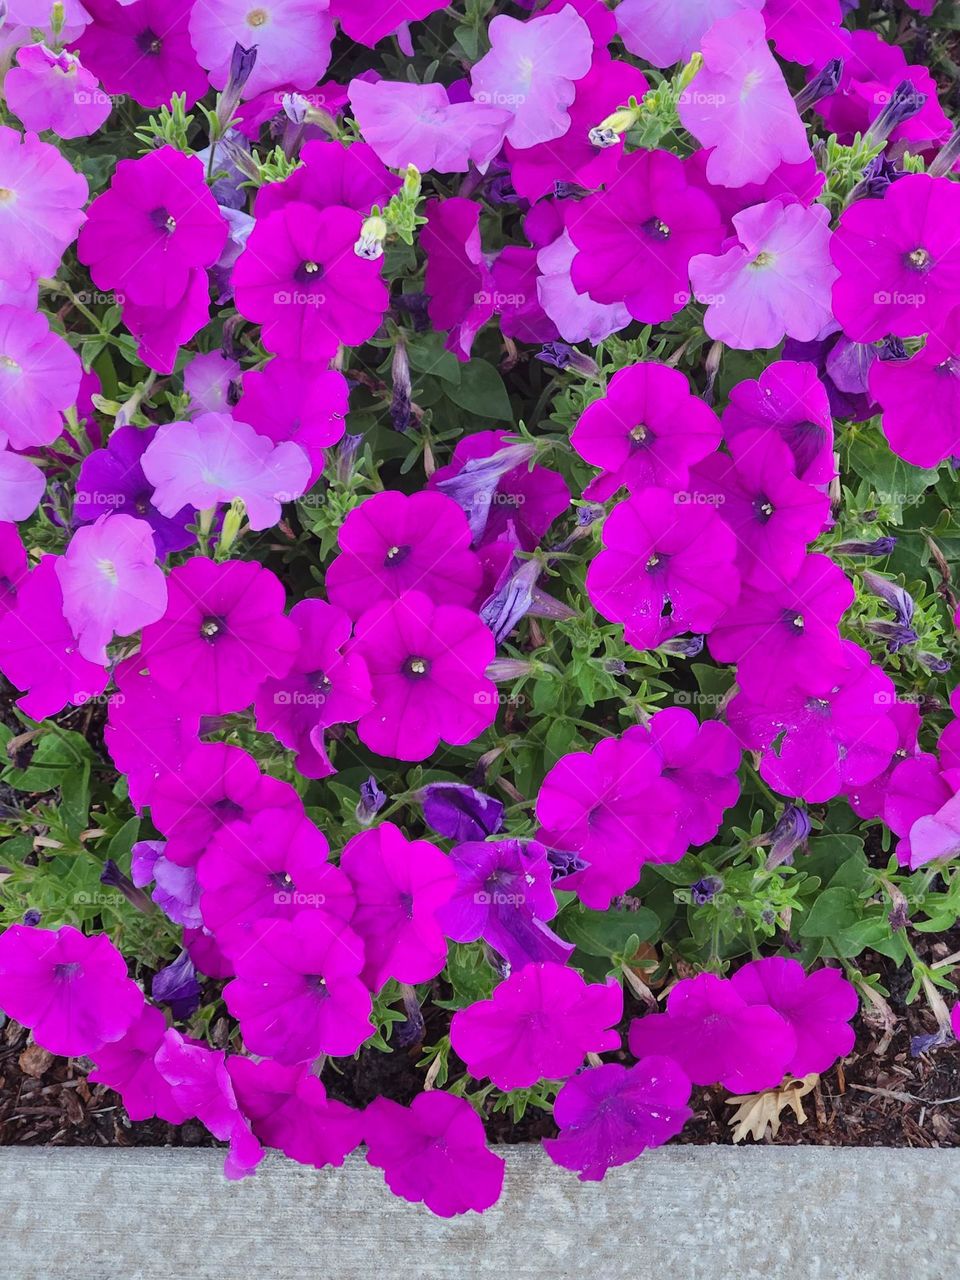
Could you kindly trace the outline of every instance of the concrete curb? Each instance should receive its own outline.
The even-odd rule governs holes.
[[[239,1184],[223,1181],[219,1152],[183,1149],[4,1148],[0,1154],[0,1273],[4,1280],[298,1280],[313,1276],[331,1280],[471,1280],[478,1276],[564,1280],[575,1277],[688,1280],[943,1280],[960,1275],[960,1152],[947,1150],[679,1147],[646,1154],[632,1165],[612,1172],[602,1184],[584,1184],[551,1164],[537,1148],[507,1148],[507,1179],[502,1201],[486,1214],[445,1221],[388,1194],[379,1173],[354,1155],[342,1169],[310,1170],[271,1156],[253,1178]]]

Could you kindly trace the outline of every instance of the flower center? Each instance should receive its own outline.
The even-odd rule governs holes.
[[[768,521],[774,513],[774,508],[769,499],[761,495],[755,500],[754,509],[758,519],[764,523]]]
[[[775,260],[775,255],[768,251],[762,249],[749,264],[752,267],[760,269],[767,267],[773,264]]]
[[[82,965],[78,962],[62,962],[54,965],[54,977],[57,982],[69,982],[82,973]]]
[[[647,441],[650,432],[646,425],[642,424],[637,424],[630,432],[630,439],[637,444],[641,444]]]
[[[246,18],[247,25],[253,28],[262,27],[268,20],[268,12],[260,7],[249,12]]]
[[[18,362],[11,357],[6,355],[0,354],[0,368],[19,372],[21,367]]]
[[[294,273],[294,277],[298,283],[314,283],[321,279],[324,273],[324,266],[314,260],[304,260]]]
[[[928,250],[922,247],[919,247],[907,254],[907,264],[913,269],[919,272],[923,272],[929,269],[932,264],[932,257]]]
[[[203,619],[200,628],[200,633],[203,638],[209,641],[213,641],[225,632],[225,624],[224,619],[213,615],[209,615]]]
[[[805,624],[802,614],[798,613],[791,614],[787,612],[785,619],[788,625],[797,632],[803,632]]]
[[[99,573],[109,581],[115,585],[118,581],[118,575],[115,563],[107,558],[98,558],[96,563]]]
[[[419,679],[424,677],[428,673],[429,667],[428,663],[424,658],[415,656],[410,656],[403,665],[402,669],[405,674],[412,678]]]
[[[163,41],[153,30],[148,27],[139,33],[135,39],[136,45],[140,52],[144,54],[155,56],[159,55],[162,51],[163,47]]]
[[[399,566],[409,555],[412,548],[408,545],[394,545],[389,548],[384,559],[384,566]]]
[[[150,216],[151,221],[157,229],[171,234],[176,231],[177,225],[175,218],[163,207],[158,207],[151,211]]]
[[[4,187],[0,187],[0,205],[11,203],[15,198],[16,193],[12,189]]]
[[[668,240],[671,234],[670,228],[660,219],[654,216],[645,221],[641,226],[641,230],[645,232],[651,239]]]
[[[315,692],[325,692],[331,688],[331,682],[325,672],[319,669],[305,675],[306,684]]]

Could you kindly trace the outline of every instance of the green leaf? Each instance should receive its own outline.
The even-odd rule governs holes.
[[[464,367],[454,354],[444,349],[442,333],[431,332],[410,341],[407,350],[410,367],[421,373],[435,377],[456,386],[460,384],[462,371]],[[422,395],[418,394],[416,398],[420,404],[425,403]]]
[[[814,902],[806,918],[800,926],[799,933],[801,937],[829,937],[840,933],[858,923],[862,904],[859,895],[847,887],[826,888]]]
[[[640,942],[652,940],[660,932],[660,919],[654,912],[644,907],[628,911],[609,910],[601,912],[578,906],[564,911],[558,922],[558,932],[588,954],[605,957],[621,954],[632,936]]]
[[[938,469],[924,469],[912,466],[896,456],[878,433],[861,430],[856,432],[849,444],[848,455],[850,473],[871,482],[881,503],[901,508],[907,501],[920,495],[937,480]]]
[[[454,404],[479,417],[497,421],[513,422],[513,412],[503,379],[493,365],[483,360],[472,360],[461,367],[461,376],[459,385],[447,387],[446,395]]]

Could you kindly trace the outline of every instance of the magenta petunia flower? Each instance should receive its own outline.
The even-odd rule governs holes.
[[[85,178],[76,172],[55,146],[40,141],[34,132],[22,135],[14,129],[0,126],[0,239],[4,247],[0,260],[0,288],[6,286],[15,291],[26,291],[42,276],[55,277],[65,250],[74,240],[85,219],[82,209],[87,200],[88,188]]]
[[[188,755],[198,743],[200,713],[187,704],[171,698],[167,691],[143,671],[139,658],[130,658],[116,667],[114,675],[119,695],[109,700],[104,735],[106,745],[118,770],[125,774],[131,803],[139,809],[149,802],[149,793],[157,778],[170,771],[179,771]]]
[[[930,810],[934,788],[929,780],[927,787],[917,795],[924,798],[923,812],[917,812],[905,840],[901,840],[896,852],[900,863],[916,869],[938,859],[955,858],[960,852],[960,796],[954,791],[958,781],[955,776],[946,787],[946,796],[939,796],[939,807]],[[905,770],[909,762],[903,762],[900,768]],[[887,806],[883,816],[887,820]],[[946,783],[946,779],[941,778],[940,783]]]
[[[93,1054],[107,1043],[119,1040],[135,1021],[144,1005],[143,994],[127,975],[126,962],[105,933],[90,938],[68,925],[55,931],[16,924],[8,927],[0,937],[0,1006],[7,1016],[32,1029],[34,1039],[51,1053],[67,1057]]]
[[[782,360],[768,365],[757,380],[747,379],[736,384],[730,392],[730,401],[722,416],[723,433],[728,441],[733,441],[740,432],[762,429],[777,432],[786,442],[793,453],[797,477],[814,484],[827,484],[833,479],[836,470],[833,457],[834,433],[828,396],[813,364]]]
[[[421,172],[466,173],[472,163],[483,173],[501,147],[506,129],[514,119],[512,111],[480,101],[451,101],[448,90],[440,83],[421,84],[383,80],[371,82],[358,78],[349,83],[350,104],[364,138],[384,164],[401,170],[411,163]]]
[[[590,753],[581,752],[564,755],[546,775],[536,802],[536,816],[542,828],[536,839],[548,847],[575,853],[587,867],[564,879],[564,888],[573,889],[590,908],[605,910],[614,897],[634,887],[645,862],[666,860],[676,842],[678,793],[662,779],[663,758],[653,740],[644,733],[602,739]]]
[[[149,367],[163,374],[173,373],[181,346],[190,341],[208,321],[210,310],[209,280],[206,269],[198,267],[189,271],[186,286],[181,296],[168,307],[136,304],[128,299],[123,304],[123,322],[137,341],[137,357]]]
[[[162,1077],[172,1088],[177,1101],[206,1126],[215,1137],[230,1144],[224,1167],[226,1178],[235,1180],[249,1176],[263,1157],[263,1151],[239,1109],[226,1062],[226,1053],[188,1041],[172,1028],[167,1030],[155,1057],[156,1066]]]
[[[229,80],[234,47],[256,48],[256,61],[241,91],[246,99],[289,82],[317,83],[328,68],[335,24],[325,4],[310,0],[264,0],[252,9],[246,0],[204,0],[204,4],[194,4],[190,10],[189,25],[190,40],[200,65],[207,69],[211,85],[222,90]]]
[[[104,1044],[90,1054],[96,1062],[96,1067],[88,1076],[89,1081],[103,1084],[120,1094],[127,1114],[134,1122],[158,1116],[169,1123],[180,1124],[190,1116],[190,1110],[181,1106],[174,1090],[156,1068],[155,1057],[164,1040],[166,1021],[159,1009],[144,1002],[138,1016],[120,1038],[109,1044]]]
[[[298,1163],[318,1168],[342,1165],[345,1158],[363,1139],[364,1114],[328,1097],[321,1081],[303,1066],[288,1067],[266,1059],[258,1061],[232,1054],[226,1062],[239,1107],[257,1138],[265,1145],[279,1150]]]
[[[316,139],[305,143],[300,153],[301,164],[282,182],[273,182],[261,187],[256,194],[254,210],[259,219],[293,201],[306,203],[320,209],[335,205],[351,209],[366,218],[375,204],[383,207],[402,186],[401,178],[387,169],[370,146],[364,143],[356,143],[346,146],[329,139]]]
[[[304,450],[290,440],[276,445],[266,437],[258,435],[247,423],[235,420],[226,413],[203,413],[190,422],[179,421],[162,425],[142,456],[143,472],[154,487],[153,502],[162,515],[171,518],[186,505],[205,511],[238,498],[243,501],[246,518],[252,530],[266,529],[280,521],[282,505],[301,496],[309,482],[310,464]]]
[[[604,548],[591,563],[586,578],[587,593],[595,608],[607,619],[624,624],[625,639],[639,650],[653,648],[684,632],[709,632],[739,592],[739,577],[736,567],[736,537],[711,506],[692,502],[690,493],[674,494],[660,487],[641,490],[614,508],[603,526]]]
[[[781,58],[807,66],[821,66],[833,57],[843,57],[849,54],[849,34],[841,25],[846,7],[840,0],[820,0],[812,7],[803,0],[764,0],[763,15],[768,40],[772,41]]]
[[[447,945],[437,914],[449,903],[456,886],[456,874],[447,856],[423,840],[408,841],[393,823],[384,823],[350,838],[342,853],[339,864],[350,880],[358,904],[350,923],[363,940],[365,960],[361,976],[372,991],[379,991],[390,977],[404,983],[420,983],[437,975],[446,963]]]
[[[17,51],[16,65],[8,71],[4,80],[4,94],[8,105],[26,129],[38,132],[50,130],[63,140],[93,135],[103,124],[112,111],[112,99],[100,90],[96,77],[84,68],[76,56],[63,50],[56,52],[41,43],[21,46]]]
[[[27,553],[15,524],[0,522],[0,618],[15,609],[18,596],[19,587],[28,575],[29,567]]]
[[[942,328],[950,311],[960,303],[960,248],[954,231],[960,214],[960,189],[949,178],[910,173],[888,187],[882,198],[859,200],[845,208],[830,244],[831,255],[840,273],[833,286],[833,311],[847,336],[859,342],[872,342],[891,334],[907,338]]]
[[[869,371],[869,391],[881,408],[883,432],[893,452],[915,466],[935,468],[946,459],[960,453],[960,310],[958,306],[927,337],[924,347],[906,360],[876,360]]]
[[[555,341],[559,336],[558,330],[542,308],[539,298],[539,276],[536,249],[517,245],[507,245],[499,252],[491,268],[494,292],[494,304],[500,319],[500,329],[504,337],[530,343]]]
[[[262,324],[264,346],[279,355],[315,361],[331,358],[341,343],[357,347],[375,334],[388,304],[388,291],[380,273],[380,262],[364,258],[355,252],[363,221],[361,215],[343,207],[330,207],[320,210],[295,201],[258,220],[234,269],[233,280],[237,308],[243,316]]]
[[[595,190],[614,178],[622,149],[622,142],[601,146],[591,142],[590,133],[632,96],[642,99],[649,87],[647,80],[639,70],[626,63],[614,60],[604,53],[597,56],[589,72],[575,84],[575,97],[569,109],[570,127],[563,136],[522,149],[508,143],[506,149],[512,184],[519,195],[532,201],[554,193],[555,183],[564,182]]]
[[[850,1053],[855,1043],[855,1034],[849,1023],[858,1010],[859,999],[855,988],[838,969],[822,968],[807,975],[798,960],[775,956],[752,961],[742,966],[731,975],[730,985],[749,1006],[769,1006],[782,1016],[793,1031],[796,1039],[795,1049],[786,1069],[796,1077],[825,1072],[839,1059]]]
[[[338,538],[341,554],[333,560],[326,573],[326,587],[331,603],[355,619],[375,605],[395,599],[414,589],[448,605],[469,605],[474,601],[480,585],[482,570],[477,556],[470,550],[471,532],[461,506],[442,493],[423,491],[409,496],[391,489],[374,495],[352,510],[340,528]]]
[[[203,923],[229,956],[249,944],[249,926],[259,919],[291,918],[305,911],[325,913],[334,929],[338,922],[348,923],[354,908],[354,896],[347,876],[329,861],[329,847],[324,836],[298,807],[264,808],[249,814],[249,821],[222,825],[201,853],[195,870],[201,890],[200,906]]]
[[[856,598],[853,584],[833,561],[821,554],[805,555],[791,582],[745,588],[711,633],[708,642],[711,654],[717,661],[738,663],[738,681],[744,692],[761,702],[774,707],[784,688],[796,687],[810,694],[825,695],[842,675],[846,665],[838,629],[839,620]]]
[[[529,1088],[542,1079],[566,1079],[580,1067],[587,1052],[599,1053],[620,1048],[620,1034],[613,1029],[623,1016],[623,992],[618,982],[588,984],[578,971],[553,963],[529,965],[513,974],[495,989],[491,998],[455,1012],[450,1027],[451,1046],[477,1080],[488,1076],[499,1089]]]
[[[56,560],[56,570],[63,594],[63,613],[77,638],[79,651],[88,661],[107,665],[106,647],[116,635],[129,636],[163,616],[167,603],[166,578],[156,562],[156,550],[150,524],[126,515],[107,515],[75,532],[64,554]]]
[[[615,12],[618,31],[627,49],[657,67],[665,68],[689,59],[693,53],[700,50],[704,36],[718,20],[745,10],[760,10],[765,0],[700,0],[679,4],[674,0],[623,0]]]
[[[261,773],[254,758],[238,747],[221,742],[196,745],[175,772],[169,765],[149,790],[149,800],[153,822],[168,839],[164,853],[169,860],[181,866],[193,866],[216,833],[224,826],[241,822],[249,823],[260,810],[286,809],[301,810],[299,798],[290,784]]]
[[[479,227],[480,207],[476,202],[458,197],[428,201],[425,207],[427,222],[420,234],[420,242],[426,257],[425,290],[429,300],[428,311],[430,320],[437,329],[450,332],[446,347],[462,361],[469,360],[474,337],[494,313],[494,289],[492,276],[483,254]]]
[[[900,835],[897,825],[885,816],[888,797],[894,787],[893,778],[900,765],[921,757],[918,739],[922,718],[917,704],[912,701],[902,701],[898,699],[889,709],[889,716],[895,727],[898,737],[892,760],[886,769],[871,781],[853,789],[847,795],[848,804],[861,819],[870,820],[882,817]],[[942,734],[937,748],[943,756],[945,746]],[[953,760],[944,759],[945,768],[957,767]],[[933,757],[933,763],[939,778],[939,764]],[[908,793],[913,790],[912,782],[905,787]],[[902,834],[909,833],[909,822]]]
[[[368,1163],[384,1171],[387,1186],[396,1195],[415,1203],[423,1203],[438,1216],[447,1218],[470,1211],[483,1212],[498,1200],[502,1188],[505,1166],[503,1159],[488,1149],[482,1120],[466,1099],[438,1090],[417,1094],[409,1109],[384,1096],[376,1097],[363,1114]]]
[[[261,731],[273,733],[282,745],[297,752],[297,771],[305,777],[324,778],[335,772],[324,747],[324,729],[333,725],[354,723],[373,708],[369,674],[360,655],[345,650],[353,627],[347,614],[321,600],[302,600],[291,610],[290,619],[298,629],[299,647],[289,672],[282,678],[264,680],[255,698],[256,725]]]
[[[114,171],[109,188],[94,200],[79,238],[78,255],[101,290],[116,290],[123,300],[141,306],[171,308],[183,297],[193,270],[214,266],[227,240],[227,226],[205,182],[203,165],[196,156],[188,156],[168,145],[135,159],[119,161]]]
[[[779,1084],[797,1050],[796,1036],[788,1020],[768,1004],[750,1004],[731,982],[705,972],[693,978],[680,980],[669,992],[666,1013],[649,1014],[632,1022],[629,1035],[630,1050],[641,1060],[660,1055],[672,1058],[696,1085],[710,1085],[718,1083],[735,1093],[761,1091]]]
[[[838,273],[830,258],[830,214],[822,204],[809,207],[776,199],[734,214],[733,221],[739,242],[717,256],[699,255],[690,260],[690,275],[694,297],[707,306],[703,325],[710,336],[738,349],[772,348],[786,336],[803,341],[812,341],[831,320],[831,287]]]
[[[712,502],[722,520],[732,529],[737,539],[737,562],[743,586],[776,589],[793,579],[805,558],[806,548],[824,530],[830,514],[829,494],[795,476],[793,455],[785,442],[772,431],[745,431],[733,436],[730,457],[717,453],[693,467],[690,486],[696,499]]]
[[[491,48],[471,69],[473,100],[513,113],[505,135],[514,148],[528,148],[563,136],[571,125],[567,109],[575,98],[575,83],[588,74],[593,56],[593,40],[588,26],[571,4],[554,13],[544,14],[523,21],[501,14],[491,19],[487,32]]]
[[[489,545],[512,531],[523,550],[535,549],[554,521],[570,507],[570,494],[565,481],[559,473],[539,465],[530,466],[530,457],[518,457],[518,450],[508,444],[509,431],[481,431],[459,438],[449,463],[435,471],[428,482],[430,489],[438,489],[459,503],[467,513],[475,545]]]
[[[551,887],[552,870],[545,847],[537,841],[505,840],[493,842],[471,841],[457,845],[449,858],[458,879],[454,895],[438,914],[445,935],[455,942],[471,942],[481,938],[500,954],[512,970],[537,962],[566,963],[575,946],[558,937],[545,923],[555,916],[559,907]]]
[[[583,1071],[565,1084],[554,1103],[554,1118],[560,1130],[558,1138],[543,1139],[543,1147],[555,1164],[577,1171],[581,1181],[601,1181],[609,1169],[631,1162],[646,1149],[661,1146],[679,1133],[693,1113],[689,1107],[690,1080],[671,1058],[650,1056],[631,1068],[610,1062]]]
[[[398,31],[404,24],[425,19],[434,12],[444,7],[444,0],[393,0],[386,6],[378,0],[330,0],[330,12],[338,21],[343,32],[351,40],[372,48],[382,39]]]
[[[769,49],[763,17],[757,12],[743,9],[712,24],[702,41],[703,67],[679,99],[677,110],[683,126],[706,147],[712,149],[705,165],[709,182],[733,188],[764,181],[782,163],[800,164],[810,156],[810,147],[801,117],[779,66]]]
[[[80,384],[82,368],[79,358],[63,337],[50,330],[46,317],[42,313],[0,304],[0,433],[14,449],[26,449],[54,442],[63,430],[63,412],[75,405]],[[0,219],[2,219],[2,199],[0,199]]]
[[[247,946],[235,955],[236,977],[224,989],[224,999],[230,1013],[239,1020],[245,1046],[252,1052],[290,1066],[311,1061],[323,1052],[335,1056],[352,1055],[375,1031],[370,1021],[371,1003],[370,993],[357,976],[363,964],[363,945],[354,931],[325,913],[305,911],[291,920],[262,919],[251,924]]]
[[[337,443],[345,432],[349,401],[349,385],[341,373],[318,364],[309,364],[277,357],[260,369],[247,371],[242,378],[242,397],[233,409],[234,419],[251,424],[259,436],[268,438],[276,444],[291,440],[306,453],[310,462],[309,486],[316,482],[324,467],[324,450]]]
[[[604,304],[624,303],[634,318],[650,324],[668,320],[689,301],[689,262],[694,255],[717,250],[722,238],[721,219],[712,198],[688,180],[682,160],[668,152],[641,150],[622,156],[616,175],[605,192],[588,197],[567,218],[567,229],[578,250],[570,272],[575,289]]]
[[[128,95],[140,106],[153,109],[169,102],[174,92],[184,93],[188,110],[209,90],[209,83],[192,47],[188,27],[193,0],[138,0],[134,3],[125,3],[121,0],[84,0],[84,6],[93,20],[74,47],[85,65],[101,82],[106,92],[112,95]]]
[[[678,370],[653,362],[644,362],[619,370],[610,381],[603,397],[591,403],[580,417],[571,436],[571,444],[584,459],[603,471],[584,492],[586,496],[603,502],[624,485],[632,492],[650,486],[687,490],[690,465],[701,461],[718,448],[721,436],[720,425],[715,413],[703,400],[691,393],[687,377]]]
[[[891,680],[856,644],[844,641],[843,652],[847,665],[832,687],[821,695],[811,695],[796,687],[776,690],[769,703],[758,703],[742,692],[727,707],[728,722],[746,749],[762,752],[760,775],[782,795],[801,797],[811,803],[820,803],[876,777],[889,764],[898,736],[888,713],[895,696]]]
[[[495,654],[494,636],[473,611],[454,605],[437,605],[420,591],[410,591],[396,600],[368,611],[356,623],[355,648],[368,666],[375,708],[361,717],[356,730],[362,743],[378,754],[402,760],[421,761],[434,752],[440,741],[462,746],[474,740],[496,720],[497,692],[485,673]]]
[[[162,619],[143,630],[140,660],[162,687],[206,714],[222,714],[249,706],[263,680],[286,675],[298,646],[296,628],[284,614],[284,589],[275,575],[256,562],[229,561],[217,564],[199,556],[174,569],[168,577],[168,607]]]
[[[34,719],[41,720],[62,710],[67,703],[80,705],[102,694],[109,676],[103,666],[89,662],[81,655],[72,630],[63,613],[63,594],[56,571],[57,557],[44,556],[19,587],[16,608],[0,619],[0,669],[15,686],[28,691],[18,701],[18,705]]]

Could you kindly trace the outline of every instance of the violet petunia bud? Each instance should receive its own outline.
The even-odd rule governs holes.
[[[819,73],[802,89],[795,96],[796,109],[801,114],[823,99],[836,93],[840,83],[844,63],[842,58],[836,57],[827,62]]]
[[[792,864],[794,852],[806,844],[812,828],[810,818],[805,810],[795,805],[787,805],[783,812],[769,835],[770,852],[766,864],[766,869],[771,870],[783,864]]]
[[[360,801],[356,807],[355,814],[357,821],[364,826],[370,825],[379,811],[383,808],[387,801],[387,795],[380,787],[375,777],[371,776],[360,786]]]
[[[895,128],[916,116],[921,111],[927,100],[928,95],[920,91],[910,80],[905,79],[898,84],[889,101],[867,131],[864,141],[875,144],[886,141]]]
[[[175,961],[158,971],[151,984],[151,997],[158,1003],[169,1005],[176,1020],[187,1020],[199,1007],[201,991],[196,975],[196,970],[188,952],[183,950]]]
[[[437,834],[460,842],[481,841],[503,829],[504,806],[499,800],[467,785],[450,782],[430,783],[416,795],[423,807],[425,821]]]
[[[100,876],[100,883],[106,886],[118,889],[129,902],[141,912],[146,913],[153,911],[154,906],[149,897],[139,888],[134,885],[133,881],[122,872],[115,861],[107,859]]]

